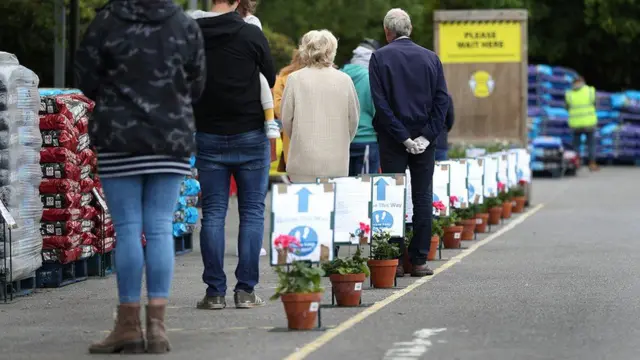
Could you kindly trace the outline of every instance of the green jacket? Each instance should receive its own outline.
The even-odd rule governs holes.
[[[372,121],[375,114],[375,109],[373,103],[369,81],[369,74],[368,69],[360,65],[348,64],[343,67],[342,71],[351,77],[353,82],[359,99],[360,109],[359,123],[356,135],[353,141],[355,143],[366,143],[377,142],[377,135],[373,127]]]

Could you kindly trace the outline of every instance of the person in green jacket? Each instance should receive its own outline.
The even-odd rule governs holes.
[[[342,68],[341,70],[351,77],[357,93],[360,105],[360,114],[358,127],[356,135],[350,146],[349,176],[353,176],[364,174],[378,173],[380,167],[379,152],[377,140],[377,135],[373,127],[372,123],[375,112],[369,82],[369,62],[372,53],[380,47],[377,41],[365,38],[353,52],[353,56],[349,63]]]
[[[579,154],[581,153],[580,148],[583,133],[586,137],[586,141],[589,164],[589,170],[596,171],[599,169],[595,159],[596,151],[595,132],[597,129],[596,91],[592,86],[586,85],[584,78],[580,76],[573,81],[572,89],[565,92],[565,99],[569,115],[568,124],[573,133],[574,150]]]

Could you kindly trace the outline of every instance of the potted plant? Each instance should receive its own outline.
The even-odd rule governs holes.
[[[461,236],[461,240],[469,241],[474,239],[474,236],[476,224],[476,220],[474,216],[474,212],[472,208],[460,208],[455,210],[456,215],[459,219],[456,224],[462,226],[463,228]]]
[[[526,203],[525,188],[527,182],[524,180],[520,180],[517,186],[511,189],[511,194],[515,205],[512,210],[515,213],[523,213],[524,209]]]
[[[427,260],[430,261],[435,260],[440,242],[440,241],[444,234],[441,222],[439,218],[432,218],[432,235],[430,244],[430,248],[427,256]]]
[[[313,328],[317,318],[317,314],[322,296],[324,290],[322,286],[322,279],[324,272],[321,268],[313,267],[308,262],[294,261],[288,267],[279,266],[275,268],[278,278],[278,284],[274,295],[270,298],[273,300],[280,298],[283,303],[288,323],[288,328],[294,330],[308,330]],[[295,237],[287,235],[281,235],[275,240],[279,243],[288,245],[287,252],[294,252]]]
[[[365,280],[370,274],[366,259],[362,257],[360,247],[358,247],[354,255],[350,258],[343,259],[337,258],[329,262],[323,263],[323,269],[326,275],[328,275],[332,284],[333,294],[334,295],[338,306],[359,306],[362,290],[362,285]]]
[[[400,254],[397,244],[388,243],[391,237],[389,232],[385,231],[378,231],[373,234],[373,241],[371,249],[371,258],[367,263],[371,273],[371,280],[374,288],[393,288],[398,262],[398,258]]]
[[[463,230],[463,226],[455,225],[459,220],[455,212],[451,212],[450,216],[446,217],[441,217],[440,219],[443,230],[444,235],[443,240],[444,247],[448,249],[456,249],[460,247],[461,234]]]
[[[498,197],[502,203],[503,210],[501,215],[503,219],[508,219],[511,217],[513,202],[511,194],[509,190],[504,187],[506,186],[502,183],[498,183],[498,190],[499,188]]]
[[[487,229],[489,214],[485,207],[479,204],[474,204],[473,207],[474,214],[474,218],[476,222],[475,231],[477,233],[486,233]]]
[[[484,199],[484,204],[483,202],[484,207],[489,214],[488,223],[490,225],[496,225],[500,224],[500,220],[502,215],[503,208],[502,205],[502,201],[497,197],[490,197]]]

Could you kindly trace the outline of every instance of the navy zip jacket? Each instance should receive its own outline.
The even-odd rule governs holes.
[[[454,107],[453,102],[451,97],[449,95],[449,104],[448,109],[445,120],[445,128],[442,132],[437,138],[436,143],[436,150],[448,150],[448,132],[450,132],[454,124]]]
[[[449,103],[448,93],[441,61],[435,53],[416,44],[408,38],[400,38],[374,52],[371,58],[369,67],[371,91],[376,111],[376,116],[373,123],[375,129],[378,133],[385,132],[401,143],[410,138],[414,139],[423,135],[429,142],[433,144],[444,128],[445,118]]]

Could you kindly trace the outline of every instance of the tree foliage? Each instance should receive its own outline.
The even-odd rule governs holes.
[[[414,28],[412,39],[425,47],[433,48],[433,11],[437,9],[480,9],[525,8],[529,9],[529,58],[531,63],[546,63],[574,68],[598,88],[615,91],[626,88],[640,87],[640,74],[632,60],[636,40],[640,34],[640,0],[389,0],[262,0],[257,14],[265,25],[265,33],[270,42],[277,66],[282,67],[287,63],[299,38],[308,30],[324,28],[331,30],[339,39],[338,65],[348,61],[354,48],[365,37],[374,38],[384,43],[382,20],[386,12],[393,7],[402,7],[411,15]],[[40,76],[42,85],[51,86],[53,66],[53,0],[34,1],[18,0],[1,0],[0,5],[0,50],[14,52],[23,64],[35,70]],[[85,27],[95,14],[94,9],[104,4],[107,0],[81,0],[81,25]],[[188,0],[178,0],[185,7]]]

